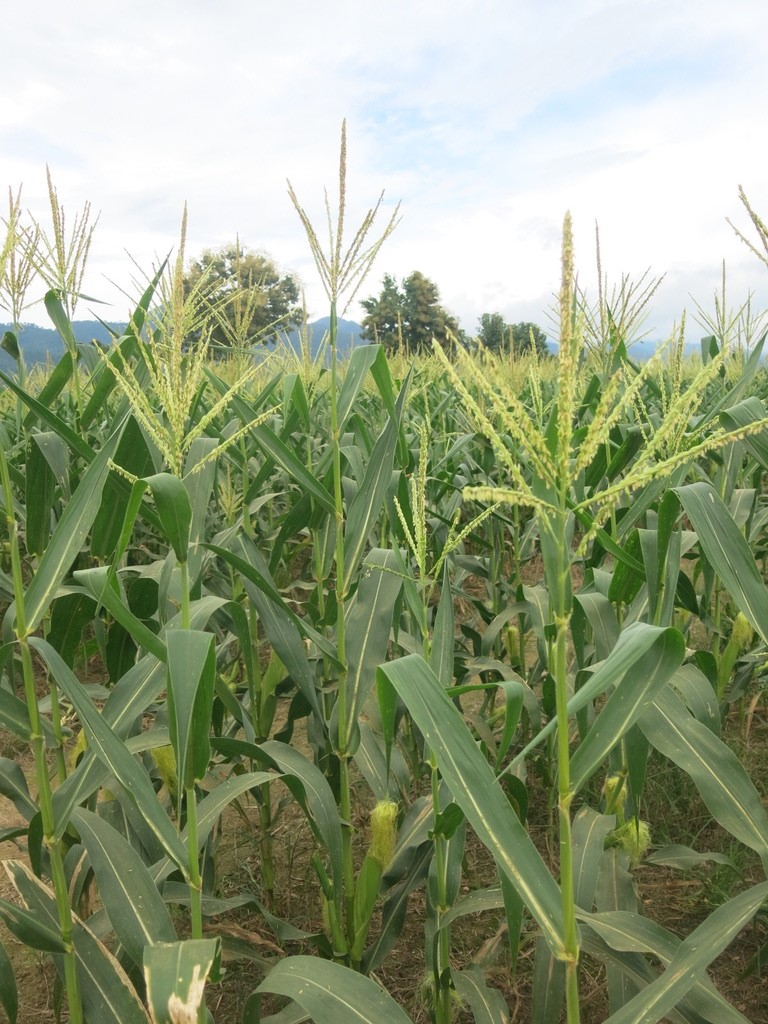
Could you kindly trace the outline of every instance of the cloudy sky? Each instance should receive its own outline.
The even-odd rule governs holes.
[[[98,312],[123,320],[128,304],[109,282],[131,289],[132,257],[144,268],[175,245],[184,201],[189,204],[189,254],[235,239],[264,250],[302,279],[312,317],[326,314],[325,301],[284,182],[289,177],[309,213],[322,225],[324,184],[335,189],[340,123],[346,116],[349,136],[348,223],[351,228],[383,187],[386,204],[402,203],[402,222],[383,250],[362,295],[375,293],[385,271],[402,278],[416,268],[438,283],[444,303],[471,333],[483,311],[500,311],[511,321],[534,319],[544,324],[558,283],[560,230],[565,209],[573,213],[580,283],[594,289],[594,231],[599,222],[604,271],[616,282],[623,275],[666,274],[647,321],[651,337],[660,337],[695,299],[708,311],[727,262],[730,304],[739,306],[753,290],[757,305],[768,305],[768,272],[735,236],[725,217],[750,231],[737,191],[742,183],[755,209],[768,219],[768,135],[766,131],[768,5],[757,0],[393,0],[299,0],[283,5],[254,0],[73,0],[7,4],[3,12],[2,77],[0,84],[0,186],[23,184],[24,205],[44,217],[46,162],[71,217],[86,199],[101,214],[84,291],[114,303]],[[27,318],[44,323],[39,307]],[[702,333],[691,321],[689,341]]]

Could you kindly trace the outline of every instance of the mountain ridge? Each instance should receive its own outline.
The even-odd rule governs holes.
[[[50,362],[56,363],[64,353],[64,344],[57,330],[32,324],[23,324],[15,336],[28,368]],[[89,344],[95,342],[108,346],[113,340],[109,327],[119,336],[127,326],[127,322],[111,322],[106,325],[96,319],[72,321],[73,333],[78,344]],[[338,347],[340,352],[348,351],[362,343],[362,327],[354,321],[338,319]],[[307,325],[312,354],[316,355],[330,326],[330,317],[323,317]],[[287,343],[298,352],[301,347],[301,333],[298,328],[285,332],[278,332],[275,339],[263,343],[267,350],[273,349],[278,342]],[[3,349],[0,353],[0,369],[12,373],[16,367],[15,360]],[[0,323],[0,340],[8,333],[14,333],[10,323]]]
[[[23,325],[16,336],[28,369],[51,362],[55,364],[64,353],[64,343],[55,328],[47,328],[32,324]],[[113,339],[109,327],[119,336],[127,326],[126,322],[110,322],[106,325],[99,320],[91,319],[72,321],[73,332],[78,344],[89,344],[95,342],[108,346]],[[338,323],[338,353],[343,356],[359,345],[368,343],[362,339],[362,327],[357,322],[339,318]],[[312,357],[316,357],[330,328],[330,317],[326,316],[306,324]],[[263,342],[264,351],[273,351],[280,344],[287,344],[297,352],[301,351],[302,329],[294,328],[289,331],[278,331],[273,339]],[[641,340],[631,345],[629,351],[630,357],[639,362],[644,362],[657,350],[659,342]],[[0,349],[0,369],[8,373],[16,371],[16,362],[6,351]],[[685,345],[686,357],[701,352],[699,343],[690,342]],[[0,341],[7,332],[12,332],[12,324],[0,323]],[[557,351],[557,342],[547,341],[548,348],[554,355]],[[258,352],[260,346],[254,346],[254,350]]]

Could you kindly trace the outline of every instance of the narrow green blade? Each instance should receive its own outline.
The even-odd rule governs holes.
[[[768,895],[768,881],[750,889],[719,907],[683,941],[663,973],[607,1020],[605,1024],[655,1024],[687,994],[709,965],[728,945],[743,927],[749,922]]]
[[[331,871],[336,891],[340,893],[343,887],[342,872],[342,825],[332,790],[323,773],[297,749],[279,741],[266,741],[260,748],[270,757],[282,772],[299,780],[304,790],[304,800],[311,825],[326,847],[331,863]],[[289,783],[290,779],[284,778],[284,782]]]
[[[73,914],[73,941],[85,1019],[100,1024],[150,1024],[150,1020],[130,980],[116,959],[96,937],[86,924]],[[37,913],[45,916],[51,928],[58,927],[54,894],[20,861],[8,861],[5,866],[14,885],[27,905]],[[60,961],[57,957],[57,969],[61,969]]]
[[[764,639],[768,642],[768,591],[757,568],[753,554],[725,505],[710,483],[700,482],[676,488],[676,492],[695,530],[704,553],[721,579],[736,604]]]
[[[18,1013],[18,992],[12,963],[5,950],[4,946],[0,942],[0,1002],[8,1018],[9,1024],[16,1024]]]
[[[179,478],[169,473],[160,473],[146,478],[146,484],[150,488],[164,532],[180,562],[187,562],[188,554],[192,512],[189,495],[185,486]]]
[[[362,577],[348,613],[347,633],[348,693],[348,734],[339,738],[340,748],[354,755],[359,742],[358,718],[375,682],[377,665],[386,659],[387,649],[396,601],[403,581],[392,572],[396,564],[394,552],[375,548],[365,558]]]
[[[118,832],[98,815],[79,807],[73,814],[72,820],[88,853],[98,886],[100,896],[118,939],[136,964],[141,965],[145,946],[159,942],[172,942],[176,940],[175,930],[166,906],[144,863],[135,848]]]
[[[195,782],[201,780],[206,774],[210,757],[209,737],[216,670],[214,636],[210,633],[194,630],[179,629],[168,631],[166,638],[168,653],[168,699],[169,729],[176,759],[179,784],[186,790],[193,788]]]
[[[712,815],[735,837],[760,854],[764,861],[768,862],[768,817],[757,789],[733,751],[704,725],[693,717],[676,694],[668,689],[661,693],[639,721],[640,728],[653,746],[690,775]]]
[[[119,429],[109,438],[86,471],[65,509],[50,539],[25,596],[25,606],[28,632],[35,630],[46,613],[59,587],[80,551],[100,507],[102,491],[109,471],[109,463],[119,440]]]
[[[612,911],[583,916],[583,923],[591,928],[613,949],[619,952],[648,954],[654,957],[666,968],[679,952],[682,940],[657,923],[637,913],[626,911]],[[703,975],[693,985],[685,998],[686,1005],[714,1024],[748,1024],[747,1019],[720,994],[707,976]]]
[[[126,748],[119,736],[112,730],[102,714],[96,709],[81,684],[57,653],[45,640],[31,636],[30,643],[41,656],[62,690],[71,702],[88,736],[89,746],[100,760],[108,767],[168,854],[185,872],[187,865],[187,851],[166,812],[160,803],[147,774]]]
[[[358,570],[366,542],[380,514],[386,491],[390,484],[392,467],[399,435],[400,421],[410,382],[409,373],[397,399],[395,415],[389,419],[372,452],[364,478],[350,505],[347,516],[344,541],[344,575],[343,588],[345,592]]]
[[[475,1024],[508,1024],[509,1018],[509,1013],[502,993],[488,985],[482,971],[475,963],[459,971],[452,972],[452,977],[458,994],[465,1003],[469,1004],[474,1017]]]
[[[678,630],[670,628],[663,630],[651,647],[636,660],[619,681],[582,742],[571,758],[571,786],[576,793],[592,775],[595,770],[638,719],[682,664],[685,654],[685,642]]]
[[[293,956],[284,959],[275,966],[257,990],[283,995],[299,1003],[317,1024],[376,1024],[412,1024],[411,1020],[392,998],[371,979],[338,964],[307,956]]]
[[[440,769],[455,801],[461,808],[480,839],[493,855],[500,869],[506,873],[542,929],[555,955],[563,952],[562,908],[559,889],[496,779],[495,775],[474,741],[458,711],[430,667],[418,655],[410,655],[380,667],[378,671],[395,686],[430,748],[437,758]]]

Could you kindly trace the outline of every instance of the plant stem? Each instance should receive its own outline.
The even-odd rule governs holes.
[[[433,971],[435,987],[434,1015],[436,1024],[451,1024],[450,955],[450,925],[442,925],[442,918],[447,910],[447,874],[446,841],[442,835],[435,835],[434,840],[438,905],[435,909],[437,936],[437,948]],[[437,761],[431,752],[430,759],[432,786],[433,821],[440,814],[439,776]]]
[[[190,881],[190,897],[191,937],[196,940],[203,937],[201,904],[202,882],[199,867],[197,813],[195,787],[185,789],[186,797],[187,831],[188,866]]]
[[[570,602],[570,560],[568,547],[567,512],[562,511],[556,520],[556,540],[559,558],[556,591],[554,595],[554,615],[556,631],[554,658],[554,672],[556,700],[558,768],[559,860],[564,933],[563,937],[566,956],[566,1000],[568,1024],[578,1024],[580,1017],[578,990],[579,943],[575,912],[573,861],[570,809],[572,798],[570,779],[569,722],[567,707],[568,696],[567,679],[567,649],[571,611]]]
[[[336,528],[335,545],[336,599],[337,608],[336,641],[338,659],[341,665],[338,681],[338,737],[335,754],[339,757],[339,810],[342,820],[342,842],[343,874],[346,904],[346,919],[348,935],[351,941],[354,931],[354,874],[351,817],[351,797],[347,748],[350,734],[345,643],[345,609],[344,512],[341,473],[340,432],[338,417],[338,372],[337,341],[338,329],[336,303],[331,301],[329,340],[332,356],[330,397],[331,403],[331,429],[335,522]]]

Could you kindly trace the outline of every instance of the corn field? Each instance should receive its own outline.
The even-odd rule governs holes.
[[[0,793],[14,813],[2,824],[3,875],[0,1003],[9,1021],[21,1020],[31,993],[16,981],[17,950],[23,946],[50,963],[56,1014],[76,1024],[189,1024],[193,1022],[495,1022],[597,1021],[585,998],[586,972],[602,972],[609,1024],[736,1024],[750,1019],[720,993],[707,969],[748,928],[753,939],[752,984],[765,989],[768,841],[764,778],[752,778],[725,735],[765,713],[768,629],[767,542],[768,384],[759,336],[734,346],[738,329],[720,305],[698,361],[684,358],[682,329],[662,354],[639,366],[630,355],[633,290],[603,291],[594,309],[576,289],[571,219],[564,222],[558,357],[543,360],[457,349],[410,357],[368,344],[338,359],[334,323],[364,278],[395,220],[377,235],[375,206],[344,249],[345,154],[342,149],[340,201],[327,251],[292,192],[330,302],[328,358],[282,352],[255,363],[241,352],[213,360],[204,340],[217,311],[182,287],[183,249],[150,280],[125,332],[104,352],[75,343],[65,250],[44,301],[67,351],[49,373],[2,374],[0,498],[3,504]],[[644,913],[636,874],[732,864],[730,890],[683,936]],[[688,780],[731,854],[659,841],[645,793],[660,770]],[[386,990],[387,971],[406,926],[418,933],[423,967],[408,1001]],[[3,253],[5,281],[30,249],[11,216]],[[285,866],[293,836],[305,830],[309,848],[292,885]],[[235,831],[248,878],[224,857],[227,829]],[[314,906],[309,921],[290,916],[298,883]],[[768,235],[747,204],[758,256]],[[509,996],[525,972],[527,1001],[520,1010]],[[455,939],[471,915],[475,947]],[[204,341],[186,345],[193,326]]]

